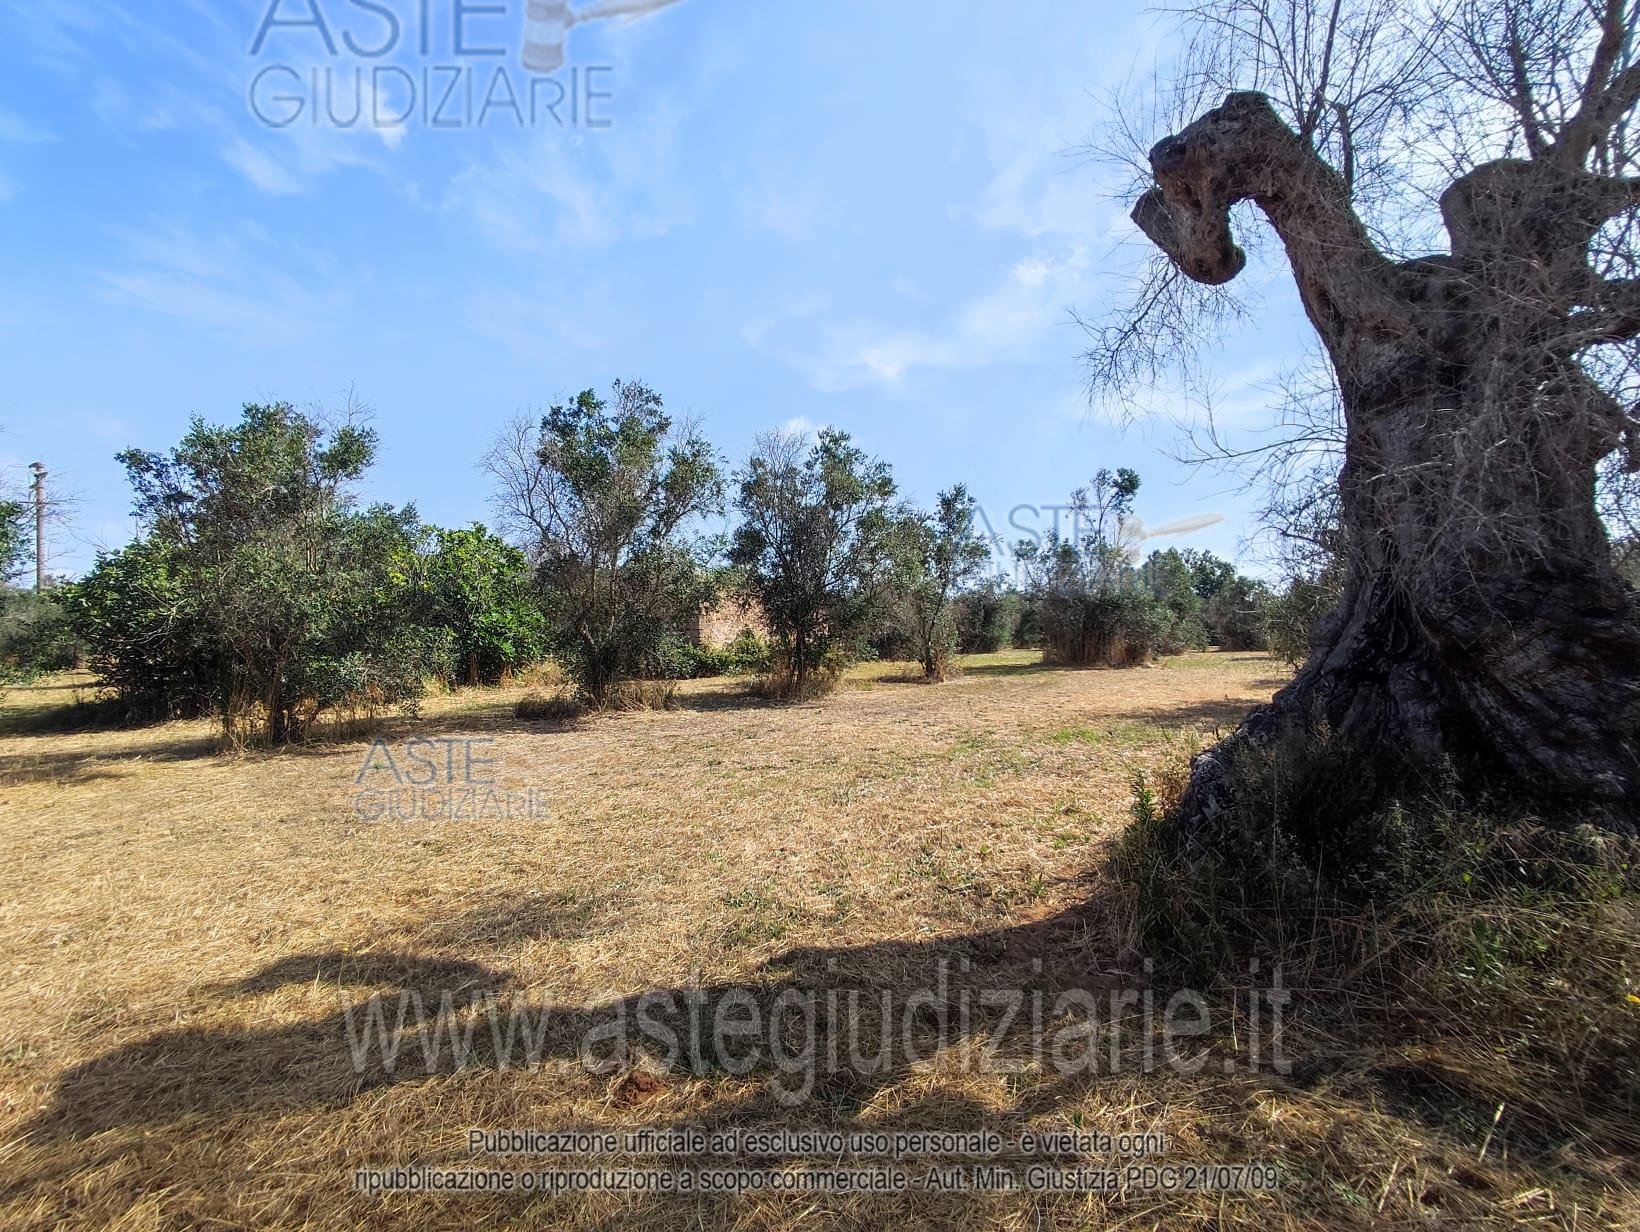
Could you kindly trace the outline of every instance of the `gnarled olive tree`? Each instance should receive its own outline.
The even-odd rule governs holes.
[[[1269,742],[1285,730],[1322,730],[1359,773],[1335,785],[1363,806],[1440,783],[1471,798],[1633,829],[1640,816],[1640,602],[1618,574],[1596,502],[1597,469],[1614,455],[1640,467],[1640,435],[1628,379],[1631,342],[1640,334],[1640,291],[1627,230],[1640,196],[1626,131],[1640,92],[1636,6],[1615,0],[1472,0],[1442,11],[1418,6],[1417,42],[1396,49],[1397,74],[1372,73],[1391,51],[1342,41],[1370,34],[1353,5],[1266,0],[1193,15],[1241,36],[1264,90],[1238,90],[1150,149],[1151,185],[1132,218],[1183,276],[1211,287],[1234,280],[1247,261],[1232,232],[1232,210],[1249,201],[1272,227],[1336,379],[1345,421],[1339,500],[1347,579],[1341,606],[1321,628],[1299,676],[1225,744],[1198,760],[1183,808],[1185,827],[1205,825],[1235,801],[1237,749]],[[1406,259],[1393,256],[1362,217],[1352,116],[1376,105],[1381,140],[1424,141],[1421,172],[1438,163],[1446,182],[1425,198],[1444,228],[1450,250]],[[1416,233],[1418,199],[1402,194],[1397,218]],[[1383,91],[1398,92],[1400,111],[1383,107]]]

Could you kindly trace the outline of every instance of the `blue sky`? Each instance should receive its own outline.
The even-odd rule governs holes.
[[[568,33],[565,66],[537,86],[519,60],[525,0],[74,0],[0,0],[0,372],[0,458],[13,482],[38,457],[79,501],[50,555],[53,570],[73,573],[130,536],[129,497],[115,451],[174,444],[192,415],[229,421],[247,400],[340,406],[350,389],[374,410],[383,448],[366,493],[450,525],[486,517],[487,483],[475,466],[504,419],[615,377],[643,378],[738,460],[758,432],[787,424],[840,426],[894,465],[905,495],[925,502],[954,480],[967,482],[1000,530],[1014,507],[1053,504],[1102,466],[1134,466],[1146,480],[1137,509],[1147,524],[1215,512],[1226,521],[1178,542],[1236,555],[1249,528],[1249,496],[1225,476],[1192,475],[1164,456],[1173,432],[1160,421],[1126,428],[1086,404],[1077,313],[1094,319],[1109,309],[1146,253],[1126,219],[1112,171],[1082,153],[1108,120],[1106,95],[1154,66],[1157,32],[1127,7],[1061,2],[683,0],[642,19],[583,21]],[[1253,269],[1270,301],[1257,329],[1226,343],[1213,369],[1232,419],[1255,422],[1274,374],[1300,351],[1306,330],[1280,277]],[[348,127],[321,113],[327,71],[334,115],[350,121],[362,80],[364,115]],[[423,85],[454,83],[453,103],[432,105]],[[406,118],[406,82],[419,82],[420,110]]]

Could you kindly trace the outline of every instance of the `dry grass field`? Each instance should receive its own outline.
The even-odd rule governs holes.
[[[1378,1058],[1299,1040],[1290,1074],[1212,1064],[1201,1072],[1064,1073],[1025,1053],[980,1065],[980,1033],[958,1034],[918,1063],[823,1075],[804,1101],[786,1104],[767,1075],[578,1052],[587,1030],[654,990],[694,990],[707,999],[832,985],[904,992],[954,964],[977,986],[1108,987],[1145,978],[1098,873],[1128,813],[1134,772],[1168,758],[1278,688],[1285,671],[1262,655],[1199,654],[1128,672],[1045,670],[1018,652],[971,661],[961,679],[936,687],[906,681],[902,665],[855,671],[836,696],[814,705],[767,705],[726,680],[685,685],[677,711],[607,716],[562,729],[514,720],[518,689],[456,693],[382,732],[390,751],[412,738],[478,742],[484,774],[540,803],[536,817],[372,822],[359,816],[359,778],[373,782],[368,738],[271,753],[218,753],[208,723],[109,731],[51,731],[48,710],[73,700],[73,680],[14,695],[0,758],[0,1227],[908,1228],[1640,1227],[1631,1164],[1580,1145],[1509,1134],[1509,1124],[1384,1079],[1407,1068],[1392,1040]],[[370,1196],[353,1191],[354,1169],[411,1165],[496,1166],[467,1156],[469,1128],[803,1128],[920,1131],[985,1125],[1005,1134],[1064,1127],[1170,1135],[1170,1159],[1275,1164],[1283,1185],[1277,1194],[896,1194]],[[406,990],[429,1001],[487,993],[542,1013],[544,1047],[530,1066],[503,1065],[481,1047],[458,1063],[354,1066],[348,1033],[375,992],[392,1004]]]

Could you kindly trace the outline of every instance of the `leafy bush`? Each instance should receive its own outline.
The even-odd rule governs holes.
[[[743,629],[733,641],[721,647],[704,646],[680,638],[669,642],[660,657],[660,669],[653,674],[658,678],[675,680],[711,678],[720,676],[754,674],[766,671],[771,659],[771,648],[767,642],[750,629]]]
[[[719,651],[723,674],[754,674],[766,671],[771,660],[772,651],[768,642],[749,628],[741,631],[734,639]]]
[[[647,679],[676,681],[710,677],[723,674],[723,659],[718,651],[708,646],[698,645],[680,634],[668,634],[648,655],[640,670],[642,677]]]
[[[1155,553],[1150,561],[1156,568],[1153,583],[1161,583],[1158,593],[1180,616],[1187,634],[1185,639],[1194,649],[1214,645],[1226,650],[1265,650],[1264,607],[1271,597],[1267,585],[1238,573],[1233,563],[1196,548]],[[1202,627],[1199,636],[1191,617],[1198,618]],[[1186,592],[1194,592],[1197,602],[1191,605]]]
[[[1043,649],[1045,641],[1045,635],[1040,604],[1029,591],[1027,582],[1027,591],[1020,595],[1018,622],[1013,634],[1012,645],[1018,648]]]
[[[1211,644],[1206,624],[1198,617],[1181,617],[1171,612],[1157,636],[1155,646],[1157,654],[1164,655],[1176,655],[1188,652],[1206,650]]]
[[[1021,626],[1023,601],[1017,593],[1004,588],[993,579],[987,579],[973,589],[959,596],[955,604],[955,618],[959,650],[967,654],[991,654],[1014,645]]]
[[[1035,618],[1041,625],[1045,661],[1070,665],[1133,666],[1147,661],[1171,646],[1183,646],[1186,633],[1178,615],[1146,585],[1142,574],[1130,567],[1118,535],[1140,484],[1133,471],[1100,471],[1090,487],[1073,493],[1070,508],[1074,530],[1070,539],[1051,532],[1043,545],[1023,542],[1015,552],[1028,579]]]
[[[1144,664],[1177,643],[1175,617],[1144,590],[1129,585],[1083,591],[1063,590],[1046,596],[1042,605],[1046,661],[1077,666],[1096,665],[1124,667]]]
[[[0,499],[0,585],[9,582],[21,572],[25,562],[32,556],[30,537],[32,511],[22,500]]]
[[[1263,650],[1267,648],[1264,610],[1271,597],[1270,589],[1265,583],[1239,575],[1204,604],[1203,616],[1211,638],[1223,650],[1250,651]]]
[[[1333,574],[1325,573],[1315,577],[1299,576],[1292,578],[1284,592],[1270,597],[1264,605],[1262,614],[1265,637],[1268,649],[1295,667],[1309,656],[1312,635],[1320,621],[1337,605],[1341,592],[1340,580]]]
[[[73,630],[68,613],[58,592],[48,590],[42,594],[0,587],[0,670],[14,681],[32,680],[44,674],[71,669],[79,663],[84,650]]]
[[[389,705],[412,708],[450,653],[450,634],[420,625],[413,579],[420,526],[412,509],[357,508],[351,488],[375,456],[375,433],[351,423],[329,429],[284,404],[246,406],[238,424],[218,429],[196,419],[181,443],[164,456],[132,449],[122,454],[147,531],[145,540],[119,555],[90,589],[85,618],[93,655],[119,672],[109,682],[137,696],[173,704],[176,683],[198,686],[221,717],[230,739],[260,733],[277,743],[301,737],[328,710],[355,716]],[[174,675],[197,651],[201,667]]]
[[[1153,553],[1140,572],[1153,598],[1167,610],[1170,617],[1157,636],[1156,650],[1162,654],[1178,654],[1190,650],[1203,650],[1210,644],[1208,630],[1202,618],[1203,601],[1196,587],[1196,576],[1189,560],[1175,548]]]
[[[222,705],[230,667],[229,652],[206,613],[200,592],[186,584],[179,545],[152,537],[100,555],[88,575],[62,590],[61,601],[75,635],[86,647],[89,666],[116,693],[125,716],[135,719],[165,719],[197,716],[214,712]]]
[[[800,678],[797,667],[787,650],[777,644],[772,650],[766,670],[760,676],[756,690],[767,697],[783,700],[794,700],[826,695],[835,690],[855,656],[846,653],[840,645],[832,644],[819,662],[810,662]]]
[[[548,630],[525,555],[477,524],[464,530],[431,530],[429,547],[420,558],[420,583],[425,603],[418,620],[429,626],[448,630],[451,635],[450,655],[440,673],[447,681],[492,685],[545,656]]]

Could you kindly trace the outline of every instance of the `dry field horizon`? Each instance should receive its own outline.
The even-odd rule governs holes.
[[[578,1049],[590,1026],[654,991],[773,992],[841,985],[905,993],[956,964],[980,986],[1113,987],[1146,978],[1100,880],[1111,843],[1128,820],[1135,773],[1177,758],[1281,687],[1288,669],[1262,653],[1199,653],[1128,671],[1050,669],[1015,651],[968,660],[965,675],[938,687],[910,682],[905,664],[855,668],[834,697],[801,706],[759,702],[737,681],[689,682],[675,711],[607,715],[561,729],[512,717],[523,688],[456,691],[380,732],[389,753],[418,738],[456,760],[472,747],[500,789],[537,803],[529,817],[371,822],[360,815],[360,794],[383,770],[372,736],[267,752],[221,753],[210,723],[56,732],[41,716],[72,701],[84,682],[61,678],[8,699],[22,719],[0,723],[0,1228],[715,1228],[1640,1227],[1629,1166],[1579,1145],[1495,1136],[1461,1109],[1382,1080],[1409,1064],[1393,1040],[1375,1058],[1310,1040],[1288,1075],[1252,1068],[1063,1075],[1032,1056],[978,1065],[979,1035],[958,1038],[914,1064],[823,1076],[799,1103],[784,1103],[770,1075],[662,1064],[637,1053],[589,1066]],[[1060,1128],[1168,1135],[1172,1161],[1272,1163],[1283,1177],[1277,1194],[1076,1194],[369,1196],[353,1191],[354,1169],[419,1165],[539,1167],[552,1161],[470,1159],[468,1129],[810,1128],[921,1131],[985,1126],[1006,1134]],[[505,1067],[480,1049],[459,1065],[354,1066],[348,1036],[371,994],[490,994],[551,1013],[538,1065]]]

